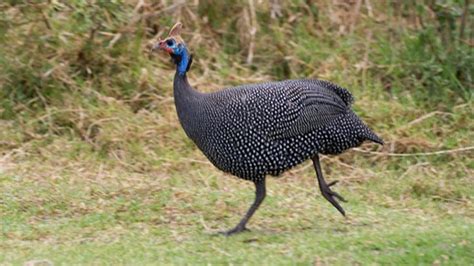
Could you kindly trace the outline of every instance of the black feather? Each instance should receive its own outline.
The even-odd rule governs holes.
[[[206,94],[197,92],[188,84],[186,76],[175,76],[175,98],[179,119],[185,131],[214,165],[220,169],[245,179],[256,180],[263,179],[266,174],[277,175],[299,164],[317,154],[338,154],[350,148],[358,146],[367,139],[382,144],[381,139],[374,134],[355,114],[350,108],[353,98],[348,90],[326,81],[316,80],[294,80],[246,85],[225,89],[221,91]]]

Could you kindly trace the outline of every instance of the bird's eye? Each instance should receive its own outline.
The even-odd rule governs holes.
[[[172,39],[168,40],[167,39],[166,44],[169,46],[173,46],[174,42],[174,40],[170,40]]]

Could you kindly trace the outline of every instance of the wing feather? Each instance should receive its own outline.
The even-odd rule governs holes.
[[[353,101],[353,98],[349,91],[336,85],[325,81],[315,80],[300,80],[295,82],[290,86],[286,86],[281,89],[288,90],[291,97],[286,96],[286,102],[284,114],[280,119],[276,119],[274,129],[270,134],[270,138],[284,138],[301,135],[312,131],[332,121],[341,115],[345,114],[350,111],[350,105]],[[294,115],[288,116],[285,114],[292,114]]]
[[[316,80],[289,80],[285,81],[255,84],[250,84],[226,89],[212,94],[213,103],[211,110],[216,110],[218,106],[224,110],[227,115],[231,116],[227,121],[248,125],[248,128],[253,128],[260,132],[264,132],[269,139],[277,139],[303,135],[329,123],[338,117],[350,111],[350,106],[353,101],[351,93],[346,89],[326,81]]]

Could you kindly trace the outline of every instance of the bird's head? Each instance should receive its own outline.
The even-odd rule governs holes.
[[[160,39],[153,45],[152,46],[152,51],[161,50],[165,51],[166,52],[172,56],[177,56],[181,55],[186,48],[186,46],[183,40],[180,36],[181,31],[183,26],[182,25],[182,24],[178,22],[173,26],[168,35],[169,36],[162,40]]]
[[[151,45],[151,51],[162,50],[166,52],[170,55],[174,62],[177,66],[177,70],[179,74],[185,74],[189,70],[192,60],[192,56],[190,55],[184,42],[180,35],[182,28],[182,24],[178,22],[172,28],[166,38],[162,40],[160,38],[158,41]]]

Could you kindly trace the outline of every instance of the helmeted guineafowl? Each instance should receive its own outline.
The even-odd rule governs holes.
[[[291,80],[239,86],[211,93],[201,93],[192,88],[188,82],[186,74],[193,60],[180,36],[182,25],[178,22],[171,30],[168,37],[152,45],[152,50],[160,49],[168,52],[177,67],[174,79],[174,98],[179,120],[187,135],[217,168],[254,183],[256,187],[256,199],[237,226],[223,234],[229,235],[246,230],[246,224],[262,202],[266,196],[265,181],[266,175],[276,176],[310,158],[313,162],[319,186],[323,196],[344,216],[344,211],[337,200],[345,201],[340,195],[329,188],[337,182],[326,183],[321,170],[318,154],[338,154],[350,148],[359,146],[366,139],[383,145],[382,140],[365,125],[350,108],[353,98],[348,90],[326,81],[318,80]]]

